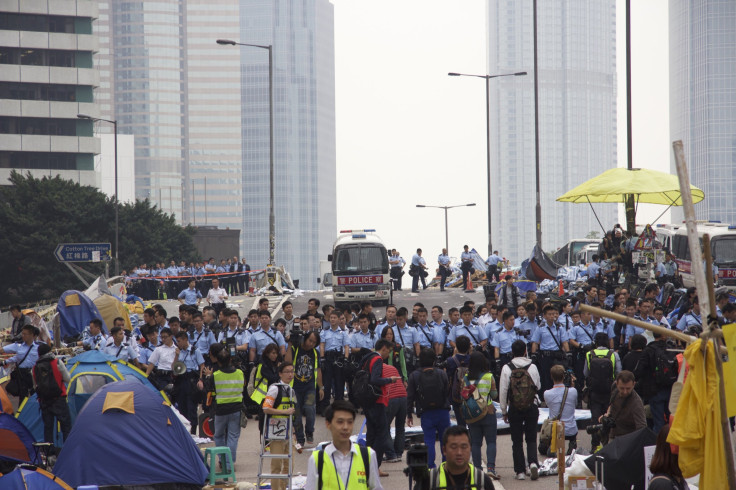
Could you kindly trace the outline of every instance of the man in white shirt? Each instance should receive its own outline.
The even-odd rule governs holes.
[[[146,369],[146,374],[156,387],[163,389],[168,385],[173,383],[172,365],[180,349],[174,343],[173,335],[171,329],[165,328],[160,333],[161,345],[155,348],[148,360],[148,365]],[[150,376],[155,367],[156,372],[153,377]]]
[[[212,288],[208,291],[206,300],[215,310],[215,312],[219,315],[220,311],[224,309],[226,305],[225,300],[229,297],[225,289],[220,287],[219,283],[219,279],[215,278],[212,281]]]
[[[369,490],[383,490],[379,477],[379,471],[375,451],[370,448],[362,448],[357,444],[351,443],[350,438],[353,432],[356,411],[352,404],[344,400],[337,400],[324,411],[326,427],[332,433],[332,442],[320,450],[315,450],[309,460],[307,478],[305,490],[314,490],[318,489],[318,480],[322,480],[322,487],[326,490],[347,488],[351,479],[361,486],[366,485]],[[318,470],[320,458],[322,460],[321,477]]]

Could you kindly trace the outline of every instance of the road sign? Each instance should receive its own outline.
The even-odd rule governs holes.
[[[111,252],[111,243],[67,243],[65,244],[59,244],[56,248],[54,254],[56,258],[59,262],[92,262],[109,261],[112,259]]]

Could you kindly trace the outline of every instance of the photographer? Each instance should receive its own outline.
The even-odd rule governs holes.
[[[446,460],[437,468],[431,470],[429,477],[429,490],[463,490],[467,488],[481,490],[491,490],[495,488],[492,479],[479,468],[470,464],[471,448],[469,432],[466,428],[459,426],[450,426],[444,432],[441,446],[443,455]],[[421,482],[417,482],[415,489],[421,488]]]
[[[640,397],[634,390],[635,378],[632,372],[623,370],[619,373],[616,378],[615,388],[612,395],[610,405],[605,415],[599,417],[598,421],[604,423],[604,417],[610,419],[615,425],[610,432],[610,440],[646,427],[646,420],[643,403]]]
[[[552,388],[544,392],[544,399],[549,409],[549,417],[552,418],[556,417],[564,423],[565,440],[569,441],[567,455],[570,455],[574,449],[577,449],[577,435],[578,431],[575,419],[575,408],[577,403],[578,393],[576,389],[571,387],[566,387],[564,383],[565,370],[561,365],[556,365],[551,368],[550,373],[553,384]],[[544,447],[540,444],[539,450],[541,454],[549,455],[548,453],[549,447]]]
[[[300,345],[291,345],[286,354],[285,362],[294,365],[293,391],[295,396],[294,429],[296,433],[297,443],[302,446],[306,444],[313,444],[314,425],[316,416],[316,409],[317,395],[321,401],[324,396],[324,388],[322,380],[322,374],[316,347],[320,342],[320,338],[317,332],[312,331],[298,337],[302,340]],[[306,415],[306,441],[305,438],[305,428],[301,417]],[[292,338],[296,337],[295,331],[292,331]]]

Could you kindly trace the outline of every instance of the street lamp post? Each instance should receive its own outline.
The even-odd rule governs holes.
[[[439,206],[425,205],[417,204],[416,207],[419,208],[436,208],[444,210],[445,222],[445,238],[446,244],[445,249],[449,252],[448,227],[448,209],[460,207],[471,207],[477,205],[474,203],[467,204],[450,206]]]
[[[215,42],[220,45],[226,45],[254,47],[268,50],[269,88],[269,144],[270,158],[269,183],[269,265],[274,265],[275,239],[274,186],[274,126],[273,93],[273,53],[272,45],[263,45],[235,42],[237,41],[226,39],[219,39]]]
[[[462,74],[464,73],[449,72],[448,76],[461,76],[481,78],[485,79],[486,91],[486,124],[487,154],[487,189],[488,199],[487,210],[488,216],[487,220],[488,232],[488,256],[492,251],[492,217],[491,213],[492,209],[491,200],[491,163],[490,128],[490,79],[511,76],[525,76],[528,72],[520,72],[504,74],[490,75]]]
[[[78,114],[77,117],[81,119],[111,123],[113,125],[114,135],[114,187],[115,209],[115,259],[114,272],[116,276],[119,275],[119,209],[118,186],[118,154],[117,139],[118,133],[116,120],[110,120],[102,118],[97,118],[84,114]]]

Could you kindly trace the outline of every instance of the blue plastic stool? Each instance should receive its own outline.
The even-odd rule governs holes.
[[[236,483],[236,479],[234,470],[234,466],[230,449],[227,447],[209,447],[205,449],[204,461],[209,470],[209,481],[210,485],[214,485],[216,480],[223,480],[232,479],[233,483]],[[225,456],[225,461],[222,465],[222,472],[216,472],[216,463],[218,455],[222,455]],[[231,471],[226,471],[224,470],[229,467]]]

